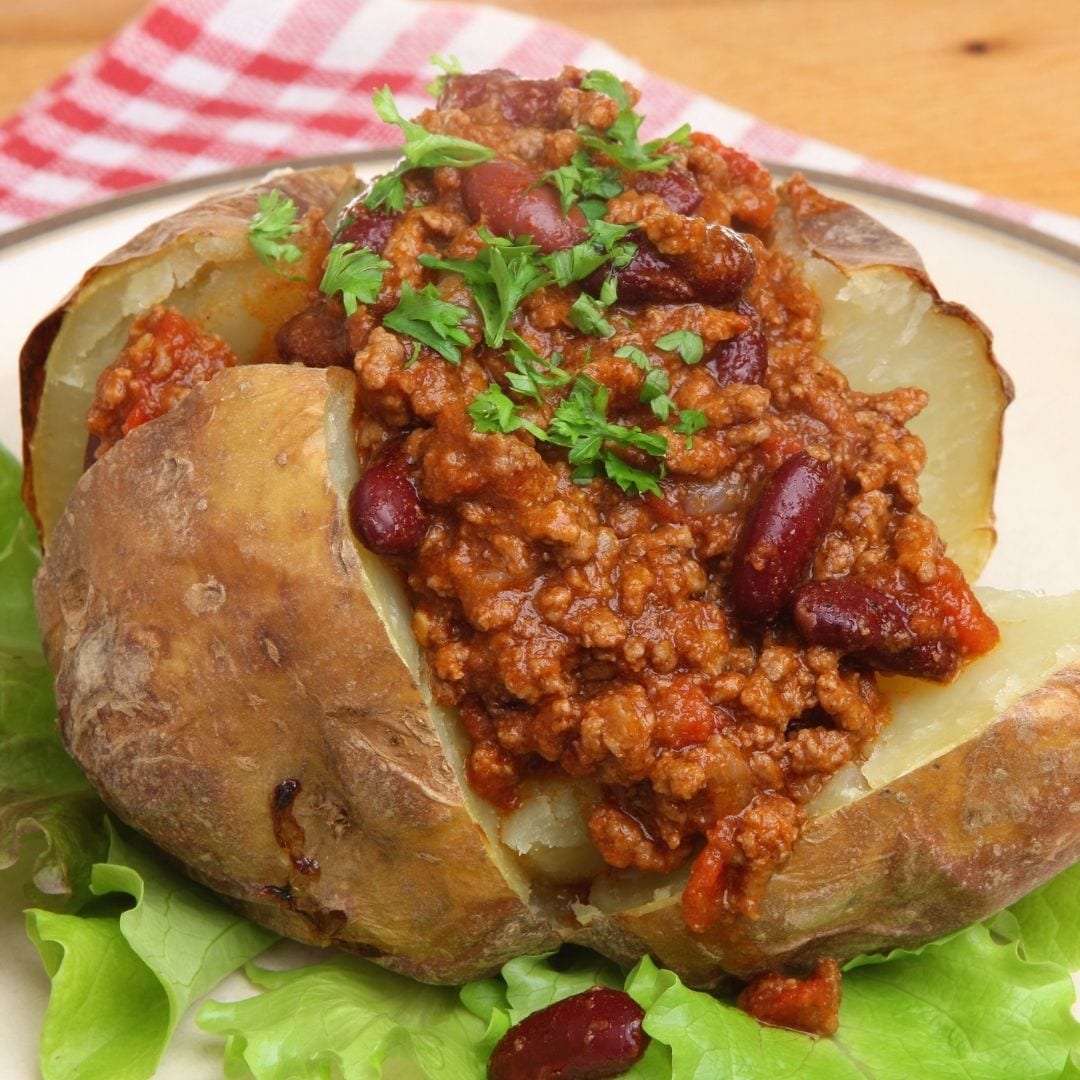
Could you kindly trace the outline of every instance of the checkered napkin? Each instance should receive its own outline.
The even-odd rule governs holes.
[[[160,0],[108,44],[80,62],[0,127],[0,232],[63,210],[101,200],[133,187],[186,178],[274,160],[392,146],[401,141],[398,131],[376,119],[370,105],[371,91],[389,84],[406,116],[425,108],[431,54],[455,55],[468,70],[503,66],[530,77],[554,73],[564,64],[612,69],[642,88],[648,135],[662,134],[686,122],[771,161],[875,180],[987,211],[1079,243],[1080,220],[891,169],[835,147],[763,123],[745,113],[657,77],[605,45],[552,24],[492,8],[413,0]]]

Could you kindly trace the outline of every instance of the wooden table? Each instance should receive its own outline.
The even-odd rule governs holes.
[[[775,123],[837,144],[894,165],[1073,214],[1080,214],[1080,20],[1075,0],[699,0],[498,0],[501,6],[557,20],[584,33],[602,38],[656,70]],[[142,7],[144,0],[4,0],[0,7],[0,115],[7,115],[80,56],[96,47]]]

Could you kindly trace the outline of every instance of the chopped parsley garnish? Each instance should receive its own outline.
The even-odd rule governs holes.
[[[616,357],[628,359],[636,366],[645,371],[649,371],[651,367],[651,363],[648,356],[644,351],[637,347],[629,345],[625,345],[615,350],[614,354]]]
[[[456,56],[452,55],[446,58],[438,54],[432,54],[428,60],[433,66],[439,68],[442,74],[438,75],[425,87],[425,91],[436,99],[440,97],[445,86],[446,76],[460,74],[464,74],[464,69]]]
[[[601,303],[587,293],[582,292],[570,309],[568,314],[570,320],[577,329],[588,335],[606,338],[611,336],[615,333],[614,326],[606,319]]]
[[[485,244],[472,260],[442,259],[426,254],[420,256],[419,261],[426,267],[447,270],[461,274],[472,294],[483,317],[485,342],[494,348],[503,344],[513,312],[525,297],[550,280],[544,265],[536,259],[540,247],[521,237],[516,241],[494,236],[482,228],[479,233]]]
[[[471,342],[470,336],[461,328],[461,323],[471,315],[468,309],[443,300],[434,285],[429,284],[416,292],[408,282],[404,281],[398,305],[382,319],[384,325],[430,347],[445,359],[454,364],[460,363],[461,354],[459,346],[468,346]]]
[[[580,129],[585,146],[610,158],[619,168],[629,171],[664,171],[674,159],[658,152],[665,143],[687,143],[691,129],[689,125],[684,125],[667,137],[639,143],[638,132],[644,118],[633,111],[622,83],[612,73],[601,70],[589,71],[582,83],[582,87],[603,93],[615,100],[621,108],[616,119],[606,132],[600,133],[588,127]]]
[[[685,436],[688,449],[692,444],[692,436],[707,427],[709,421],[701,410],[678,410],[674,401],[669,395],[670,381],[666,371],[662,368],[652,366],[650,359],[642,349],[631,345],[626,345],[615,350],[614,356],[627,359],[647,374],[642,384],[639,400],[648,405],[661,422],[667,422],[673,413],[677,414],[678,420],[673,426],[673,430]]]
[[[513,370],[508,370],[505,377],[510,387],[518,393],[541,403],[543,390],[564,386],[571,381],[571,375],[561,368],[562,355],[554,352],[550,358],[545,359],[531,349],[525,341],[513,332],[506,336],[509,348],[506,356]]]
[[[522,427],[539,440],[567,448],[574,480],[582,484],[603,475],[618,485],[623,491],[636,495],[646,492],[661,494],[658,476],[630,465],[613,450],[610,444],[638,449],[653,457],[664,458],[668,444],[663,437],[614,423],[607,419],[608,389],[585,374],[578,374],[568,395],[556,408],[546,431],[520,415],[521,406],[516,405],[497,384],[493,384],[475,398],[467,410],[473,421],[475,430],[482,433],[510,433]]]
[[[674,401],[667,395],[670,388],[670,381],[667,373],[662,367],[652,367],[647,373],[642,385],[640,393],[640,399],[644,404],[649,404],[652,411],[662,422],[666,422],[673,411],[677,411]]]
[[[391,264],[369,249],[354,250],[354,244],[348,242],[334,245],[329,252],[325,269],[319,288],[328,297],[340,292],[346,312],[350,315],[355,313],[359,303],[372,304],[376,301],[381,287],[385,270],[389,269]]]
[[[621,269],[632,260],[637,249],[635,244],[625,238],[634,229],[634,225],[617,225],[601,220],[589,222],[589,238],[570,248],[552,253],[544,259],[558,285],[564,286],[587,277],[604,264],[610,262],[614,268]]]
[[[668,445],[663,437],[610,422],[607,418],[608,388],[585,375],[579,373],[569,394],[555,410],[547,430],[547,441],[568,448],[574,479],[579,482],[587,482],[603,473],[624,491],[634,494],[649,492],[660,495],[659,479],[653,474],[629,465],[610,448],[609,443],[638,449],[653,457],[664,458]]]
[[[398,110],[389,87],[384,87],[373,95],[372,100],[377,114],[386,122],[399,127],[405,136],[405,143],[402,149],[403,161],[390,172],[377,180],[363,202],[370,210],[386,206],[393,210],[403,210],[405,202],[405,191],[402,177],[411,169],[420,167],[429,168],[439,166],[467,167],[494,158],[494,150],[477,143],[452,136],[430,132],[420,124],[404,119]]]
[[[621,80],[612,72],[601,69],[593,69],[582,79],[581,88],[588,90],[596,91],[614,99],[621,109],[630,109],[629,97]]]
[[[482,433],[510,433],[520,428],[529,432],[541,441],[548,441],[545,431],[518,414],[518,407],[497,384],[492,384],[488,389],[477,395],[467,408],[476,431]]]
[[[691,447],[693,440],[693,435],[707,427],[708,423],[705,413],[700,410],[682,410],[679,414],[679,422],[672,427],[675,432],[685,435],[687,448]]]
[[[263,264],[276,269],[275,264],[279,262],[290,264],[297,262],[302,257],[302,250],[287,240],[301,228],[297,220],[297,207],[292,199],[284,196],[277,188],[268,193],[258,195],[257,210],[250,221],[248,228],[249,242]]]
[[[687,365],[695,365],[701,361],[704,348],[702,338],[696,333],[686,330],[677,330],[667,334],[656,340],[657,347],[664,350],[677,352]]]
[[[541,178],[541,182],[549,182],[559,191],[563,214],[567,213],[575,203],[583,203],[583,211],[587,212],[588,208],[584,204],[599,202],[602,208],[600,216],[605,212],[607,200],[621,193],[624,189],[618,178],[618,170],[611,167],[596,166],[585,152],[577,151],[569,163],[546,173]]]

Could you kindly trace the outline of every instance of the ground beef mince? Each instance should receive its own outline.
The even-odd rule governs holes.
[[[360,388],[356,440],[365,472],[349,504],[357,536],[399,568],[414,607],[414,626],[439,701],[458,708],[471,743],[468,780],[480,795],[507,811],[520,803],[525,778],[554,774],[584,779],[602,795],[587,817],[589,836],[609,866],[664,873],[691,864],[682,911],[694,931],[737,913],[753,916],[768,877],[793,849],[808,801],[841,766],[862,754],[889,716],[876,676],[883,669],[945,681],[997,636],[918,504],[924,445],[905,427],[927,400],[918,388],[858,394],[819,353],[819,304],[792,260],[771,243],[777,199],[764,168],[710,136],[680,130],[666,139],[640,140],[635,91],[606,73],[567,69],[555,80],[520,80],[505,72],[445,76],[438,103],[412,123],[400,118],[387,90],[375,97],[380,114],[402,127],[408,144],[404,163],[378,181],[342,215],[321,298],[284,328],[278,346],[288,361],[352,365]],[[758,989],[782,1013],[808,990]],[[797,179],[789,197],[810,197]]]
[[[207,381],[218,371],[237,363],[237,357],[222,339],[206,332],[174,308],[156,306],[133,321],[126,344],[118,356],[99,376],[94,400],[86,422],[91,437],[87,459],[98,457],[134,428],[171,410],[183,399],[194,385]]]
[[[904,426],[926,403],[920,389],[859,394],[818,354],[819,306],[791,260],[769,244],[776,203],[767,172],[744,155],[703,134],[641,144],[633,119],[634,91],[603,75],[568,69],[553,81],[517,80],[503,72],[446,77],[438,105],[418,118],[425,130],[489,148],[486,162],[404,170],[392,230],[377,249],[388,265],[375,309],[353,315],[369,330],[352,361],[360,382],[359,446],[375,477],[365,491],[387,492],[369,514],[400,516],[410,549],[386,548],[407,582],[438,700],[458,707],[472,745],[467,774],[474,789],[503,809],[519,803],[522,779],[553,770],[596,782],[604,795],[587,820],[591,839],[610,866],[667,873],[693,860],[683,913],[697,931],[734,910],[752,915],[769,875],[790,853],[808,800],[839,767],[862,753],[888,717],[874,672],[888,669],[942,680],[995,641],[995,633],[918,506],[923,446]],[[419,329],[405,318],[425,292],[432,322]],[[355,523],[361,536],[377,531],[363,518]]]

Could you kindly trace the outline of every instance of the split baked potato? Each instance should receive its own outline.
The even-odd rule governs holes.
[[[688,929],[679,905],[687,870],[661,875],[598,866],[582,818],[580,785],[551,775],[527,782],[517,808],[498,810],[471,788],[467,775],[468,739],[455,711],[437,703],[412,627],[408,596],[396,572],[355,538],[348,501],[362,469],[353,434],[358,382],[351,371],[274,363],[273,334],[314,295],[333,220],[358,187],[349,169],[280,174],[266,184],[293,197],[303,212],[302,258],[286,276],[262,265],[246,245],[253,193],[203,205],[153,228],[87,276],[68,302],[34,331],[22,355],[27,498],[46,545],[36,591],[45,651],[56,672],[62,739],[113,811],[252,918],[298,940],[339,946],[426,981],[457,983],[494,970],[511,957],[580,941],[627,965],[646,952],[699,987],[780,968],[805,972],[815,960],[923,942],[997,910],[1080,857],[1080,640],[1080,599],[980,594],[1003,633],[1000,646],[944,688],[896,676],[884,680],[895,718],[864,761],[843,768],[813,800],[793,853],[771,877],[755,916],[723,919],[702,933]],[[922,508],[937,522],[952,558],[971,576],[984,565],[993,541],[992,496],[1009,381],[994,362],[986,329],[963,308],[941,301],[912,249],[864,214],[801,186],[787,188],[774,239],[799,264],[822,304],[822,353],[862,391],[917,384],[930,392],[930,404],[913,426],[927,446]],[[242,363],[194,389],[173,411],[134,430],[85,472],[85,415],[98,375],[122,345],[134,315],[159,302],[174,306],[226,340]]]

